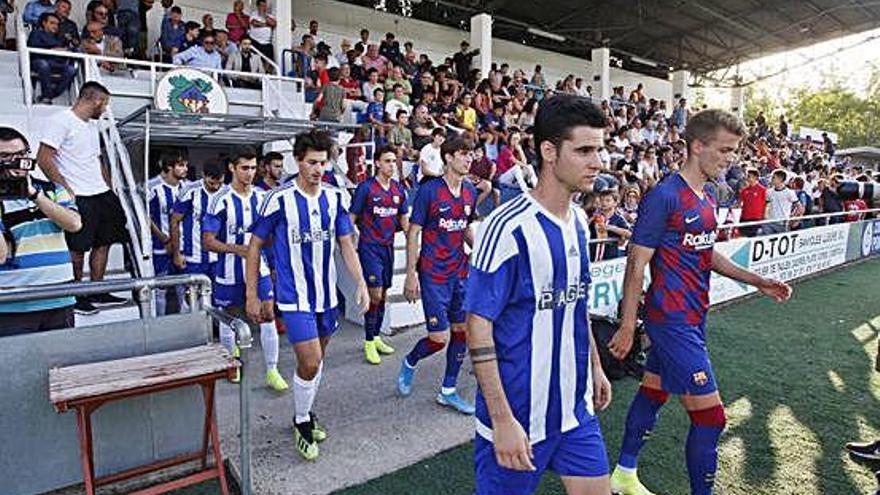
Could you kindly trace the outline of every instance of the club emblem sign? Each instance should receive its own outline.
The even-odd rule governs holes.
[[[220,114],[228,112],[228,102],[226,94],[220,84],[205,73],[194,69],[184,68],[169,71],[158,83],[154,97],[154,104],[156,109],[181,113],[195,113]]]

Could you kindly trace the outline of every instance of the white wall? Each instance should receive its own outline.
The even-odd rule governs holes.
[[[361,28],[370,29],[372,40],[378,43],[386,32],[393,32],[401,44],[413,40],[417,53],[427,53],[436,64],[457,51],[461,41],[470,39],[468,31],[429,23],[330,0],[292,0],[294,20],[297,26],[293,38],[295,45],[307,29],[309,20],[316,19],[320,24],[319,35],[337,51],[343,37],[357,42]],[[504,40],[493,39],[493,60],[499,63],[508,63],[512,69],[522,68],[530,76],[535,65],[539,63],[543,66],[546,81],[552,83],[570,74],[584,78],[586,84],[590,84],[589,67],[590,62],[586,59],[559,54]],[[666,100],[671,109],[671,82],[611,67],[611,86],[625,85],[627,93],[640,82],[644,84],[647,96]],[[176,0],[174,4],[181,7],[185,19],[200,22],[203,13],[212,13],[216,27],[223,27],[227,13],[231,11],[232,0]],[[150,43],[154,42],[159,34],[163,10],[158,0],[148,16]],[[83,20],[86,0],[76,2],[72,19]]]

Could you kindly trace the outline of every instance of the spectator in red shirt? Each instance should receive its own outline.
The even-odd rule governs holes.
[[[855,213],[868,209],[867,203],[862,199],[852,200],[844,201],[844,210],[850,213],[844,217],[846,222],[854,222],[862,220],[866,213]]]
[[[250,23],[250,18],[244,11],[245,4],[243,0],[236,0],[233,4],[233,12],[228,14],[226,18],[226,26],[228,33],[229,39],[237,43],[247,34]]]
[[[741,222],[763,221],[765,217],[767,198],[766,188],[759,181],[759,172],[753,168],[748,168],[746,180],[748,185],[740,191],[740,197],[738,202],[742,209],[742,213],[740,218]],[[760,227],[759,225],[741,227],[740,232],[745,236],[750,237],[755,235]]]

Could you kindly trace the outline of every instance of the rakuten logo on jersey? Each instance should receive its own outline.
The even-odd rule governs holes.
[[[698,251],[712,248],[716,240],[717,236],[716,231],[706,232],[705,231],[698,234],[689,233],[685,233],[682,243],[685,246],[690,247]]]
[[[455,232],[465,230],[467,227],[467,221],[464,219],[445,219],[441,218],[439,221],[439,227],[443,229],[448,232]]]
[[[373,214],[378,217],[383,218],[391,217],[397,215],[397,208],[390,207],[375,206],[373,209]]]

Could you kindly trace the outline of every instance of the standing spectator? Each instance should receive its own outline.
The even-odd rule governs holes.
[[[362,54],[366,53],[370,44],[371,44],[369,40],[370,33],[368,29],[362,29],[360,32],[360,39],[355,45],[355,49],[359,51]]]
[[[319,22],[313,18],[309,23],[309,33],[312,37],[317,45],[324,42],[324,41],[318,33],[319,31]]]
[[[739,200],[737,204],[743,209],[740,218],[740,222],[752,222],[764,220],[766,211],[767,199],[767,190],[759,181],[760,176],[758,170],[753,168],[746,169],[746,187],[741,190]],[[752,225],[740,227],[740,231],[744,236],[749,237],[755,236],[760,229],[760,225]]]
[[[77,207],[82,217],[82,229],[66,237],[73,264],[74,280],[82,281],[85,253],[90,251],[90,277],[93,282],[103,280],[108,260],[109,249],[112,244],[128,241],[125,213],[117,196],[110,188],[109,171],[102,162],[98,124],[93,120],[99,118],[105,111],[109,101],[109,91],[97,82],[92,81],[84,83],[79,91],[79,96],[72,108],[56,114],[48,123],[37,154],[38,165],[49,180],[63,187],[75,197]],[[125,304],[128,300],[107,294],[77,298],[74,310],[86,314],[95,314],[97,305],[106,306]]]
[[[70,19],[71,4],[69,0],[58,0],[55,6],[56,8],[55,13],[59,19],[59,33],[65,40],[69,49],[74,50],[80,46],[81,40],[79,29],[76,23]]]
[[[179,51],[184,39],[186,31],[185,23],[182,19],[182,10],[177,6],[172,6],[166,10],[161,27],[160,42],[163,52],[163,60],[168,61]]]
[[[834,174],[825,186],[820,188],[819,202],[823,213],[839,213],[844,211],[844,203],[840,199],[837,193],[837,190],[840,184],[844,179],[841,174]],[[843,216],[837,215],[828,219],[827,222],[833,224],[842,223],[844,220]],[[820,180],[820,187],[823,181]]]
[[[813,214],[813,201],[811,195],[804,190],[806,182],[803,177],[798,176],[791,179],[791,187],[794,191],[798,199],[803,210],[801,215],[808,216]],[[810,220],[793,221],[791,225],[791,229],[808,228],[813,226],[813,222]]]
[[[545,86],[545,82],[544,77],[542,71],[542,66],[539,64],[535,66],[533,75],[530,81],[531,84],[536,86],[543,87]]]
[[[117,37],[105,34],[100,23],[92,21],[86,27],[89,36],[83,40],[82,45],[83,51],[88,54],[120,58],[124,57],[124,50],[122,41]],[[115,65],[107,61],[101,61],[99,66],[103,69],[111,72],[115,70]]]
[[[39,55],[32,55],[32,68],[37,72],[41,89],[40,102],[51,104],[52,100],[67,90],[76,75],[76,65],[69,59],[53,56]],[[41,15],[39,28],[31,31],[27,43],[28,47],[60,51],[64,52],[68,51],[67,42],[59,35],[59,17],[50,11]],[[53,78],[58,78],[58,84],[53,83]]]
[[[598,193],[598,208],[590,220],[591,238],[607,240],[592,247],[591,252],[594,261],[608,260],[618,258],[626,255],[625,246],[632,233],[632,226],[618,210],[618,194],[609,189],[605,189]]]
[[[141,23],[141,18],[140,11],[145,0],[116,0],[117,7],[116,14],[116,26],[119,30],[122,36],[123,47],[125,52],[139,58],[143,57],[139,41],[142,27],[147,25]],[[148,1],[151,8],[153,2]]]
[[[329,79],[329,83],[322,85],[320,95],[315,104],[318,109],[317,120],[333,122],[342,122],[346,109],[345,100],[346,94],[344,89],[339,85],[340,71],[338,68],[333,68],[328,71]]]
[[[827,154],[829,159],[835,158],[834,157],[836,150],[835,144],[833,142],[826,132],[822,132],[823,145],[824,153]]]
[[[263,74],[264,70],[263,64],[256,52],[249,37],[245,36],[240,40],[240,49],[232,53],[229,57],[226,65],[226,69],[233,71]],[[236,79],[236,85],[256,89],[260,88],[260,81],[256,78],[242,78]]]
[[[771,175],[771,187],[767,192],[767,207],[765,218],[775,222],[765,224],[761,230],[764,235],[789,231],[788,230],[789,219],[793,216],[800,216],[803,210],[797,195],[793,190],[787,187],[787,172],[778,168]]]
[[[30,177],[28,171],[23,169],[5,169],[0,175],[4,179],[26,177],[28,185],[25,197],[0,201],[0,287],[33,287],[35,283],[42,284],[70,282],[74,277],[69,253],[65,243],[64,232],[76,232],[82,227],[81,219],[69,194],[62,186]],[[70,296],[34,301],[0,304],[0,337],[56,329],[74,327],[73,300]],[[30,148],[26,139],[18,130],[0,126],[0,160],[11,162],[28,159]],[[34,273],[39,273],[39,279],[35,280]]]
[[[202,37],[209,34],[216,36],[216,30],[214,26],[213,16],[209,13],[205,13],[202,18],[202,24],[200,34],[201,38]]]
[[[779,121],[779,132],[783,137],[788,138],[789,136],[789,124],[786,120],[784,115],[781,115]]]
[[[273,40],[274,32],[277,22],[274,15],[268,13],[268,7],[267,0],[257,0],[256,5],[257,10],[250,15],[250,28],[249,35],[252,40],[254,47],[268,59],[274,61],[274,51]]]
[[[381,43],[379,47],[379,54],[389,61],[395,64],[395,65],[399,63],[401,55],[399,42],[395,40],[395,34],[388,32],[385,38]]]
[[[250,17],[244,12],[245,2],[242,0],[235,0],[233,4],[233,11],[227,15],[225,24],[229,34],[229,38],[235,43],[239,43],[242,38],[247,35],[250,25]]]
[[[452,56],[452,62],[456,77],[463,84],[466,82],[471,72],[471,67],[474,61],[474,57],[480,54],[480,49],[470,50],[471,44],[466,41],[462,41],[460,45],[461,49]]]
[[[42,25],[41,20],[42,15],[46,13],[52,13],[57,9],[51,0],[31,0],[25,7],[23,14],[23,20],[34,29],[38,28]]]
[[[689,114],[689,111],[687,107],[687,101],[685,98],[681,98],[678,105],[674,109],[672,115],[672,124],[676,126],[679,131],[681,131],[685,129]]]
[[[177,54],[173,58],[173,63],[179,65],[185,65],[191,67],[205,69],[222,69],[222,58],[220,54],[216,49],[216,41],[213,35],[209,35],[202,38],[201,44],[197,44]]]
[[[306,34],[302,36],[300,45],[294,48],[292,58],[293,69],[287,75],[303,79],[308,78],[313,66],[313,53],[314,43],[313,39],[310,35]]]

